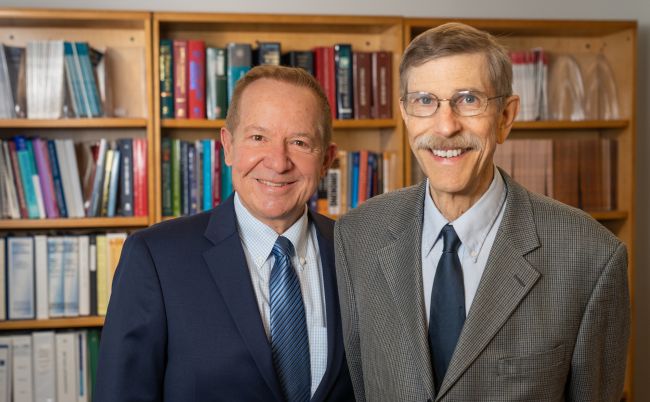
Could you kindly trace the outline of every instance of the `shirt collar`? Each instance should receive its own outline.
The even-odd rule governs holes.
[[[470,257],[476,262],[485,241],[505,202],[507,190],[503,179],[498,169],[495,166],[493,179],[488,189],[478,201],[472,207],[453,222],[448,222],[435,205],[431,197],[428,178],[426,184],[426,194],[424,204],[423,243],[423,250],[426,256],[430,253],[437,241],[442,228],[448,223],[452,224],[465,249]]]
[[[250,213],[243,204],[240,199],[238,193],[235,193],[234,202],[235,212],[241,241],[249,252],[258,269],[262,267],[271,254],[272,249],[277,239],[278,235],[272,228],[262,222]],[[306,206],[300,218],[289,228],[285,232],[281,234],[292,242],[297,256],[303,262],[306,258],[308,231],[309,227],[308,212]]]

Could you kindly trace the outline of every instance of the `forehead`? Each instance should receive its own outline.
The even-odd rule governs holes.
[[[411,68],[408,74],[407,85],[408,92],[429,92],[442,97],[447,97],[460,90],[476,90],[490,94],[490,86],[488,78],[488,71],[486,58],[483,53],[471,53],[440,57]]]

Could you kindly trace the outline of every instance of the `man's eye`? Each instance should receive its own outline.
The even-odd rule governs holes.
[[[251,137],[253,141],[261,141],[263,140],[263,136],[261,135],[252,135],[252,137]]]
[[[464,94],[459,97],[459,98],[457,103],[462,104],[474,104],[478,102],[478,98],[476,95],[472,94]]]
[[[416,103],[424,105],[430,105],[434,103],[435,103],[435,99],[431,96],[418,96],[420,97],[416,98]]]

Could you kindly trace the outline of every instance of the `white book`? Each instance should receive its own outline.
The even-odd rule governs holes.
[[[57,402],[77,402],[77,390],[78,378],[77,365],[77,339],[74,332],[55,333],[56,353],[56,376]]]
[[[33,376],[32,353],[32,337],[29,335],[21,335],[17,336],[12,336],[13,352],[13,402],[34,402],[33,395]]]
[[[6,268],[5,264],[6,260],[6,250],[5,246],[6,244],[6,240],[4,237],[0,237],[0,320],[7,320],[6,309]]]
[[[79,402],[89,402],[90,398],[89,364],[87,341],[87,331],[83,330],[76,333],[77,341],[77,370],[78,374],[77,381],[78,379],[77,400]]]
[[[62,117],[63,105],[65,91],[64,84],[64,77],[65,73],[64,68],[64,42],[61,40],[49,41],[49,57],[48,66],[49,70],[48,79],[49,95],[47,99],[48,114],[48,118],[53,119],[57,119]]]
[[[47,238],[48,246],[48,286],[49,314],[49,318],[64,317],[64,277],[63,254],[64,243],[62,237],[57,236],[53,236]]]
[[[84,204],[78,167],[75,150],[74,149],[74,143],[72,139],[66,139],[64,141],[66,152],[66,162],[68,165],[68,169],[71,173],[71,181],[76,211],[76,215],[79,217],[85,217],[84,208]]]
[[[58,160],[61,179],[63,190],[63,194],[69,218],[77,218],[84,217],[77,214],[77,209],[74,203],[73,185],[72,182],[73,175],[78,177],[78,173],[69,171],[69,164],[65,162],[68,157],[63,139],[55,139],[54,142]]]
[[[69,317],[79,316],[79,255],[78,238],[75,236],[65,236],[63,239],[63,251],[64,303],[64,316]]]
[[[12,341],[10,336],[0,336],[0,402],[11,402],[12,392],[12,366],[13,368],[12,359]]]
[[[34,398],[34,402],[52,402],[56,400],[56,360],[55,333],[52,331],[39,331],[32,333],[33,351]]]
[[[10,237],[7,241],[7,261],[8,265],[7,269],[8,281],[8,319],[35,319],[34,282],[34,246],[32,237]]]
[[[38,214],[39,214],[38,218],[43,219],[47,218],[44,205],[43,196],[40,184],[39,177],[37,174],[31,176],[32,180],[32,183],[34,187],[34,191],[37,204]]]
[[[34,255],[35,259],[35,286],[36,290],[35,294],[36,300],[36,319],[49,319],[49,313],[48,280],[48,251],[47,236],[43,235],[36,235],[34,238],[35,251]]]
[[[79,259],[78,263],[79,271],[79,288],[78,292],[79,298],[79,315],[84,316],[90,315],[90,265],[89,258],[90,248],[88,235],[83,235],[78,237],[79,244],[78,255]]]

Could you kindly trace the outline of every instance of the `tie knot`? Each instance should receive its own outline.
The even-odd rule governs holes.
[[[443,253],[451,252],[456,254],[460,246],[461,242],[452,225],[447,224],[442,228],[443,244]]]
[[[277,258],[282,256],[286,256],[290,258],[294,256],[294,249],[293,245],[290,240],[283,236],[279,236],[276,241],[273,247],[272,252],[273,256]]]

